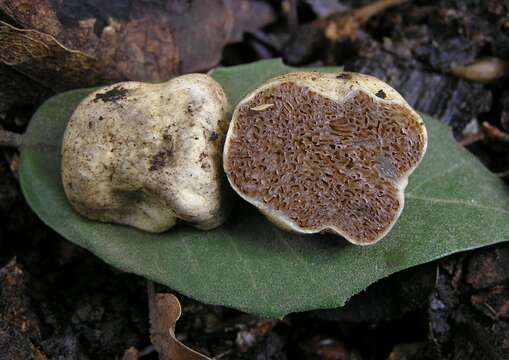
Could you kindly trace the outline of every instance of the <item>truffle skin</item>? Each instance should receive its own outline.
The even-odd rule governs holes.
[[[62,177],[64,189],[70,203],[77,212],[91,219],[128,225],[150,232],[161,232],[170,228],[180,219],[200,229],[211,229],[221,224],[225,218],[225,199],[221,165],[222,145],[227,126],[227,101],[221,86],[206,74],[189,74],[158,84],[149,84],[137,82],[124,82],[101,89],[86,97],[72,115],[64,135],[62,150]]]
[[[404,204],[404,191],[409,176],[424,156],[427,144],[427,133],[421,118],[394,89],[374,77],[353,73],[328,74],[312,72],[296,72],[271,79],[242,100],[235,109],[226,139],[224,151],[224,168],[231,185],[240,196],[255,206],[277,225],[287,230],[303,233],[331,232],[342,236],[354,244],[366,245],[375,243],[388,233],[400,215]]]

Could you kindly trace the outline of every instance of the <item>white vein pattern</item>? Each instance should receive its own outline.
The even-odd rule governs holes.
[[[433,203],[462,206],[480,209],[481,210],[485,210],[501,212],[509,215],[509,211],[501,208],[493,207],[480,204],[473,202],[463,201],[465,200],[451,199],[440,198],[430,197],[422,197],[417,195],[407,194],[407,199],[413,199],[423,201],[427,201]]]

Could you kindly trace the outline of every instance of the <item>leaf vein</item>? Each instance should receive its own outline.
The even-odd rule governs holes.
[[[195,272],[200,273],[199,266],[199,262],[194,255],[190,248],[189,249],[188,241],[187,241],[183,238],[185,237],[179,236],[182,243],[183,243],[184,247],[185,250],[190,261],[192,267]]]
[[[468,207],[475,208],[483,210],[487,210],[501,212],[509,215],[509,210],[507,210],[500,208],[489,206],[484,205],[473,202],[463,201],[465,200],[451,199],[438,198],[430,197],[423,197],[416,195],[411,194],[407,194],[406,197],[412,199],[423,201],[427,201],[433,203],[437,203],[455,205]]]
[[[267,296],[262,290],[262,288],[258,287],[256,280],[252,272],[246,264],[246,261],[239,251],[236,244],[231,235],[229,236],[228,237],[229,241],[236,254],[242,263],[245,270],[249,277],[253,290],[258,293],[265,303],[269,308],[273,305],[268,300]]]
[[[273,226],[272,225],[273,233],[274,233],[276,238],[283,242],[283,243],[290,251],[290,252],[296,260],[298,262],[306,266],[307,267],[309,267],[309,265],[301,255],[297,252],[295,250],[284,236],[281,236],[280,232]],[[317,286],[317,289],[321,289],[320,290],[323,295],[329,295],[329,293],[325,292],[316,279],[312,276],[308,277],[312,283]]]

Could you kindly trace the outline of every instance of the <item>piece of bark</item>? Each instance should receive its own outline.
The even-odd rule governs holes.
[[[507,47],[509,43],[504,37],[504,31],[500,30],[500,25],[509,9],[507,4],[497,0],[487,0],[455,1],[448,0],[440,2],[440,6],[434,6],[423,2],[419,3],[411,2],[399,12],[393,12],[379,21],[381,25],[388,31],[383,36],[399,43],[404,43],[407,52],[434,71],[450,73],[454,66],[465,66],[487,55],[487,49],[491,50],[493,56],[503,59],[507,57]]]
[[[451,76],[431,72],[422,67],[419,63],[412,59],[406,59],[396,55],[392,51],[388,51],[381,45],[368,36],[363,39],[365,45],[357,57],[352,59],[345,64],[345,70],[369,74],[384,80],[402,94],[409,104],[417,110],[435,117],[457,130],[461,130],[473,119],[479,115],[490,110],[493,100],[493,93],[481,84],[468,82]]]
[[[509,352],[509,324],[498,315],[499,311],[503,309],[504,301],[509,294],[505,287],[495,287],[470,295],[471,289],[466,282],[470,279],[468,273],[472,270],[464,271],[474,263],[484,263],[486,259],[485,251],[490,252],[489,248],[478,251],[449,257],[440,261],[437,274],[435,291],[430,298],[429,312],[430,326],[430,337],[442,358],[475,359],[506,360]],[[493,262],[484,269],[493,272]],[[492,252],[501,245],[490,248]]]
[[[115,0],[107,2],[88,0],[77,2],[64,2],[53,0],[0,0],[0,18],[8,19],[12,26],[33,32],[24,38],[32,48],[44,36],[53,38],[64,48],[70,50],[71,54],[43,54],[38,60],[42,63],[48,62],[47,76],[52,76],[52,81],[43,84],[60,89],[89,86],[99,83],[126,80],[158,81],[167,79],[178,74],[206,70],[218,64],[223,47],[229,42],[240,40],[242,33],[274,21],[274,14],[269,5],[259,1],[252,3],[245,0],[176,1],[168,2],[136,0]],[[58,72],[53,68],[51,62],[59,61],[59,56],[82,55],[87,57],[80,57],[83,61],[83,72],[76,77],[65,73],[65,66]],[[4,56],[13,58],[11,47],[5,47]],[[19,38],[20,46],[26,45]]]

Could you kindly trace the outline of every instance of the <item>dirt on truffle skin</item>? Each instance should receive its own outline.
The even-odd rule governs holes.
[[[335,228],[361,242],[369,243],[386,231],[398,216],[402,205],[399,183],[420,159],[425,143],[419,123],[412,112],[401,105],[379,101],[362,91],[358,91],[344,101],[333,101],[305,87],[286,82],[278,87],[264,90],[239,108],[229,155],[229,173],[234,183],[244,194],[266,204],[272,210],[281,213],[302,228],[319,231],[325,228]],[[275,104],[260,111],[264,104]]]

